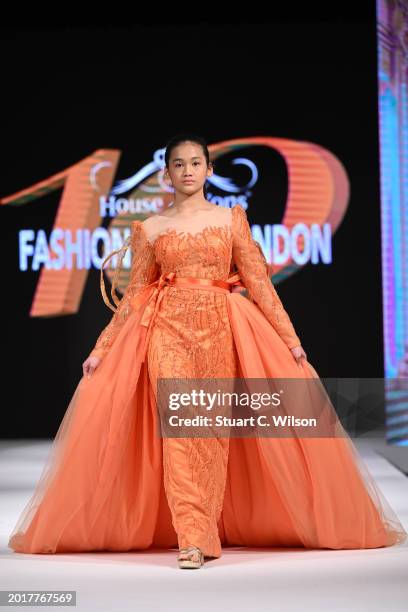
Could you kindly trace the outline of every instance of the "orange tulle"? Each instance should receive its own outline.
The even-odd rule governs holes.
[[[158,295],[156,283],[140,292],[131,312],[106,356],[91,378],[83,377],[78,384],[57,434],[39,483],[10,537],[9,546],[20,553],[49,553],[100,550],[125,551],[155,547],[176,547],[178,541],[163,483],[162,440],[157,435],[157,416],[155,392],[148,374],[147,336],[152,327],[152,316]],[[406,541],[407,534],[358,455],[348,435],[328,438],[230,438],[225,488],[218,524],[220,541],[223,545],[290,546],[339,549],[372,548],[392,545]],[[319,378],[309,361],[300,369],[284,342],[256,305],[241,295],[224,289],[238,363],[238,375],[249,378]],[[217,557],[221,552],[216,548],[206,553]],[[336,418],[333,408],[329,405],[330,419]],[[310,400],[310,413],[315,409]]]

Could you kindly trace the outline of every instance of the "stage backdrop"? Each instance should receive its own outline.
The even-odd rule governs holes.
[[[205,136],[217,167],[208,184],[208,199],[224,207],[240,203],[247,211],[254,236],[262,246],[273,273],[272,278],[312,364],[323,377],[383,377],[384,371],[382,328],[381,253],[375,6],[365,22],[282,23],[259,25],[215,25],[179,27],[75,28],[4,33],[1,49],[11,59],[3,68],[3,151],[1,190],[1,243],[4,287],[2,303],[5,341],[4,346],[3,392],[10,403],[4,405],[2,437],[53,436],[82,373],[82,364],[112,314],[101,299],[98,271],[104,254],[121,245],[128,234],[131,220],[157,212],[173,198],[161,180],[165,141],[179,131],[193,131]],[[121,279],[122,290],[127,282],[126,273]]]

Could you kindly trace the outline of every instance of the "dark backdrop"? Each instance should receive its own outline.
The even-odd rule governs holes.
[[[372,377],[383,376],[379,178],[377,130],[377,81],[375,17],[374,8],[359,20],[336,19],[293,23],[287,19],[264,24],[220,23],[118,26],[12,27],[2,29],[1,52],[9,61],[2,68],[3,111],[1,196],[9,195],[61,170],[99,148],[118,148],[123,151],[116,178],[125,178],[150,161],[153,150],[163,146],[175,132],[187,130],[200,133],[211,143],[230,138],[264,135],[312,141],[332,151],[346,167],[352,188],[348,211],[333,240],[333,265],[309,264],[277,288],[311,362],[322,377]],[[1,247],[3,264],[2,319],[4,328],[3,357],[3,437],[44,437],[54,435],[72,394],[82,374],[82,364],[111,315],[100,295],[98,270],[91,270],[78,314],[46,319],[28,317],[39,273],[19,271],[17,231],[23,227],[52,229],[60,191],[29,204],[16,207],[1,206]],[[261,209],[250,221],[267,222]]]

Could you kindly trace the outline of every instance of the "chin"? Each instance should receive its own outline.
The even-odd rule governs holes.
[[[203,189],[201,185],[201,187],[197,187],[197,185],[193,184],[195,185],[183,185],[180,187],[180,191],[191,193],[199,192]]]

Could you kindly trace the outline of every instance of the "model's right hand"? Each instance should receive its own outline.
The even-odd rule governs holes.
[[[82,365],[83,369],[83,375],[88,377],[89,379],[100,363],[101,362],[101,358],[99,357],[90,355],[83,363]]]

